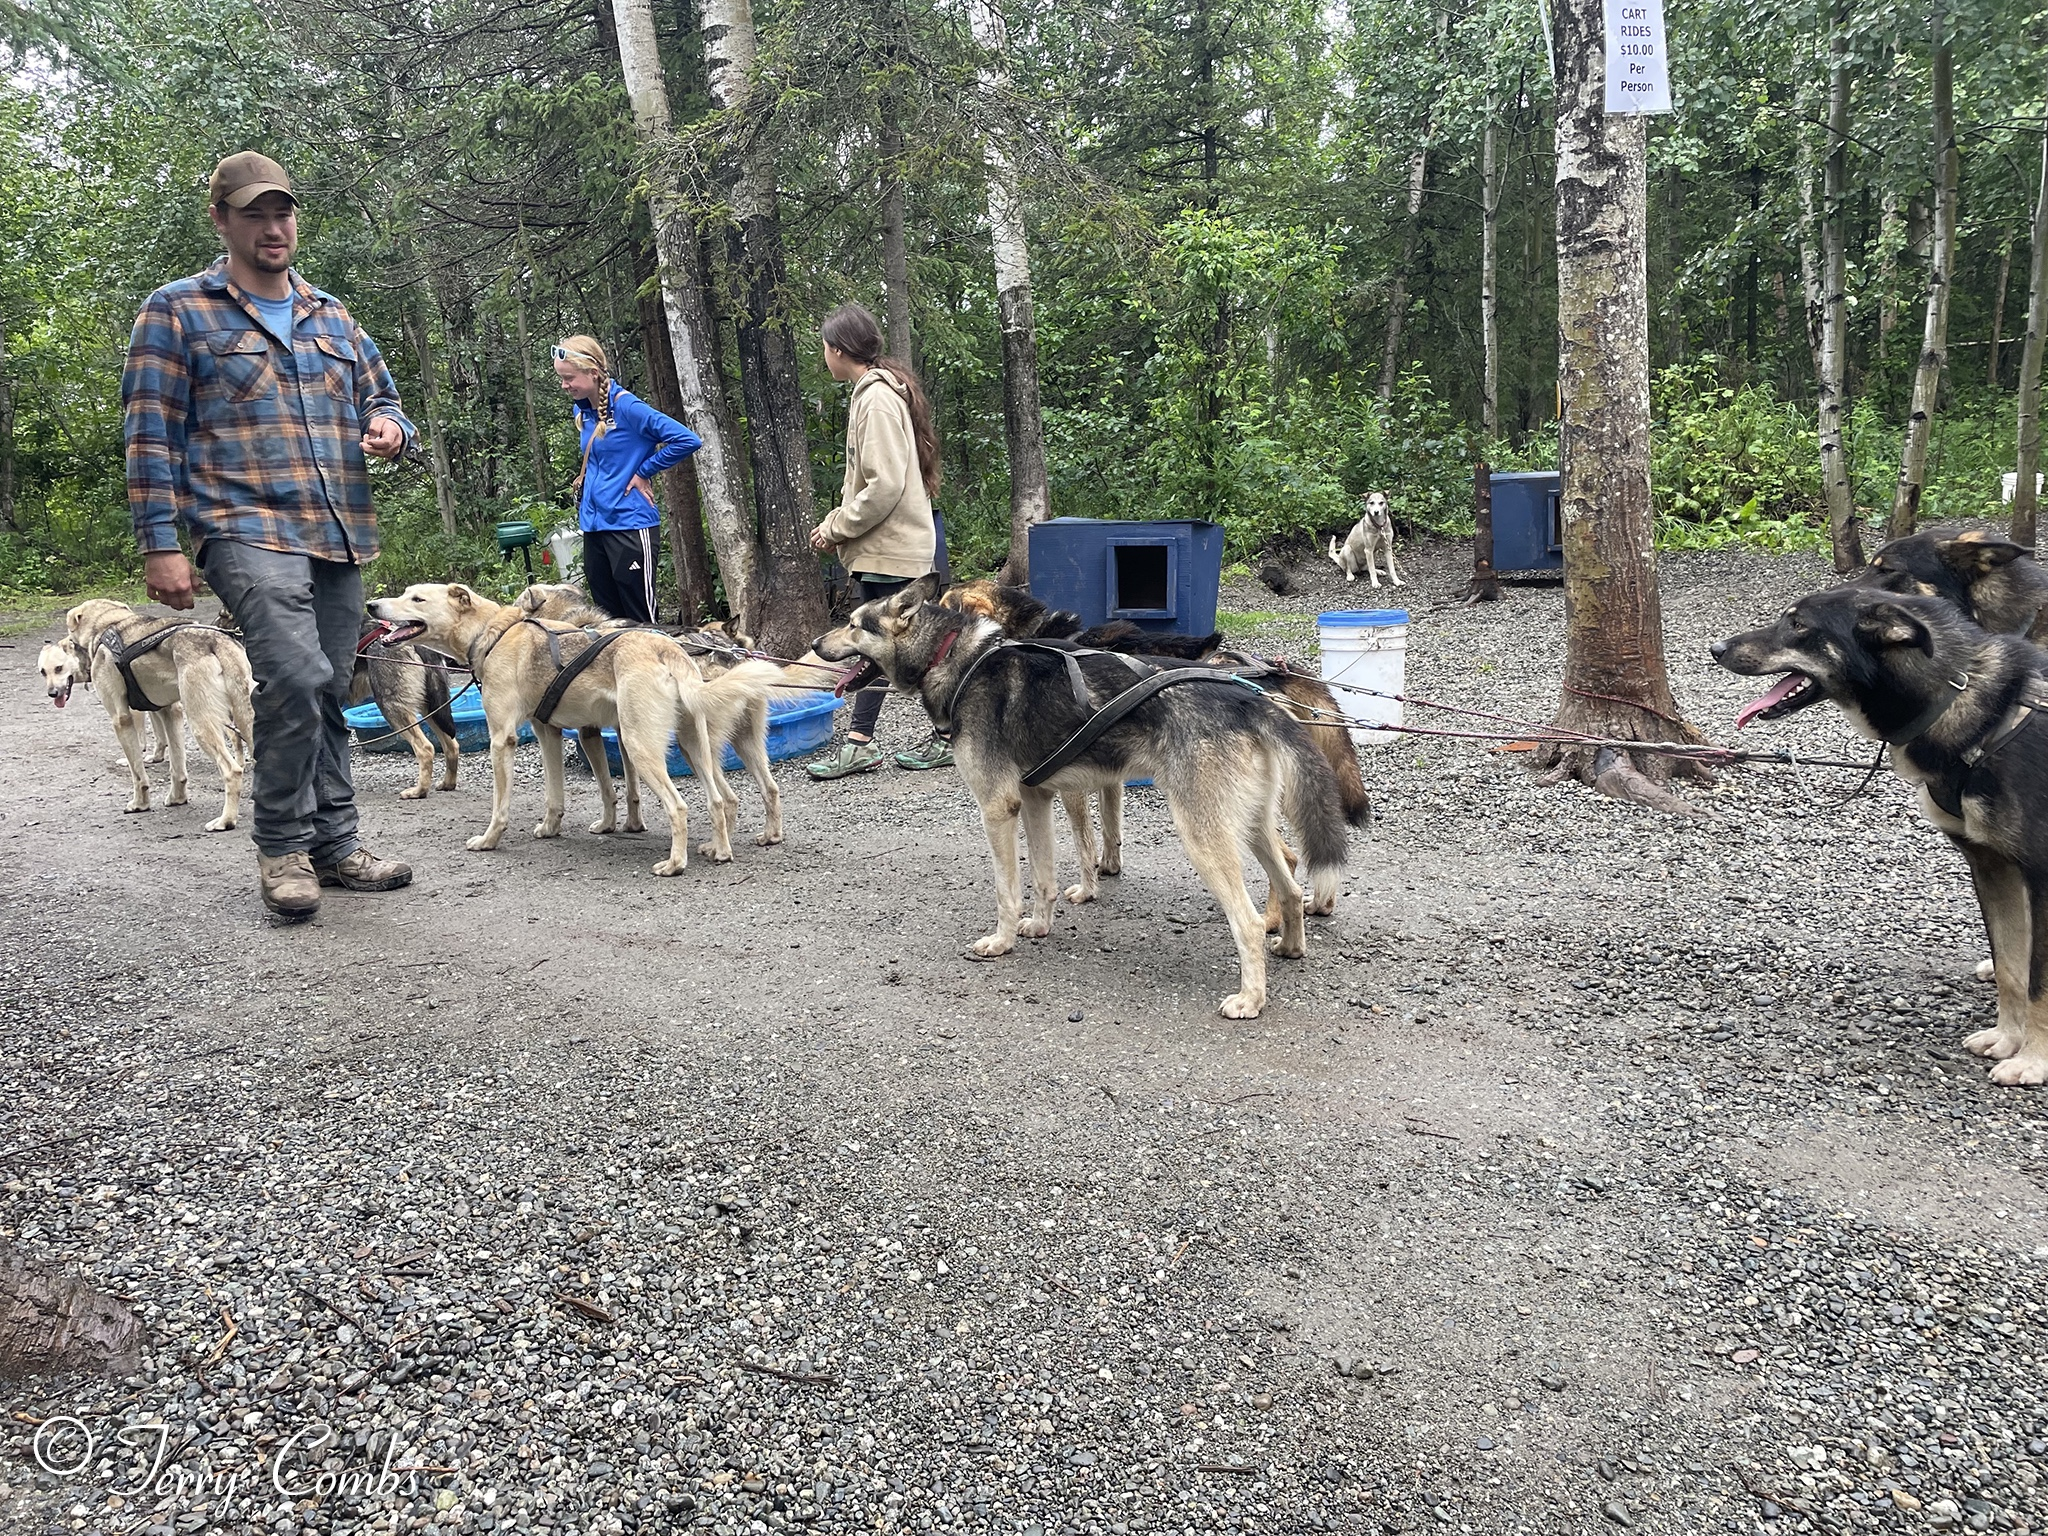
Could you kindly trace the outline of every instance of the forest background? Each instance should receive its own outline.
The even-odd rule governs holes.
[[[1049,505],[1056,515],[1215,518],[1238,556],[1305,548],[1354,519],[1358,494],[1382,487],[1410,529],[1470,529],[1472,463],[1555,468],[1557,330],[1552,81],[1537,0],[1443,8],[1360,0],[1036,0],[759,0],[455,0],[431,7],[386,0],[109,0],[44,12],[0,0],[13,65],[0,84],[0,592],[72,592],[137,568],[124,501],[118,378],[130,323],[145,294],[216,253],[202,186],[218,155],[254,146],[286,163],[303,195],[301,272],[342,297],[384,348],[424,440],[418,457],[375,476],[387,544],[372,581],[513,578],[491,535],[499,520],[567,523],[577,444],[546,350],[559,335],[588,330],[610,347],[620,381],[668,409],[723,417],[731,473],[773,594],[775,533],[837,497],[845,401],[818,356],[817,320],[848,298],[884,313],[930,386],[944,446],[944,512],[957,569],[993,570],[1010,549],[1016,420],[1005,423],[1006,338],[1024,259]],[[1996,515],[2013,444],[2048,62],[2039,0],[1974,0],[1935,12],[1851,1],[1678,0],[1667,13],[1676,112],[1651,121],[1649,161],[1653,477],[1660,543],[1826,545],[1815,430],[1821,225],[1836,220],[1846,249],[1846,458],[1858,511],[1880,521],[1891,506],[1936,242],[1935,57],[1952,65],[1959,208],[1942,380],[1919,519]],[[664,485],[677,552],[668,602],[715,608],[728,596],[694,475]],[[1832,62],[1849,91],[1842,190],[1823,204]],[[704,328],[678,393],[674,285],[687,284]],[[1491,234],[1497,365],[1487,368],[1481,289]],[[645,26],[665,100],[650,104]],[[1021,218],[1022,252],[990,234]]]

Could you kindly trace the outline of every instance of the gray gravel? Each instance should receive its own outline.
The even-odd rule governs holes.
[[[1760,768],[1727,775],[1686,821],[1528,781],[1517,763],[1478,744],[1412,738],[1368,756],[1381,822],[1355,849],[1346,896],[1251,1024],[1213,1016],[1232,969],[1226,928],[1173,842],[1156,795],[1135,791],[1127,874],[1013,957],[967,959],[992,905],[976,815],[951,775],[889,772],[822,787],[785,768],[789,843],[655,880],[655,835],[533,841],[533,776],[498,855],[462,852],[486,807],[480,761],[458,794],[398,802],[410,760],[372,759],[360,777],[375,845],[417,864],[409,892],[330,899],[317,925],[280,931],[259,920],[246,840],[202,834],[204,766],[191,805],[128,818],[103,717],[42,703],[29,646],[8,654],[11,778],[1,786],[0,1236],[133,1299],[150,1336],[143,1374],[126,1382],[38,1381],[13,1392],[0,1467],[0,1529],[103,1532],[304,1530],[1209,1532],[2038,1530],[2048,1523],[2048,1119],[2040,1093],[1991,1087],[1958,1042],[1993,1010],[1965,873],[1889,776],[1846,804],[1857,775]],[[1461,554],[1410,554],[1414,691],[1540,718],[1553,707],[1563,628],[1556,589],[1514,589],[1500,606],[1453,607]],[[1717,740],[1752,686],[1710,666],[1703,647],[1825,579],[1815,561],[1717,554],[1666,559],[1666,624],[1680,703]],[[136,1497],[125,1457],[62,1479],[32,1464],[30,1418],[166,1427],[190,1484]],[[1365,596],[1325,563],[1297,602],[1231,583],[1241,631],[1296,646],[1313,612]],[[324,1424],[340,1439],[293,1474],[375,1473],[392,1436],[398,1489],[278,1496],[271,1463]],[[1810,752],[1853,746],[1820,709],[1751,734]],[[910,743],[924,722],[892,702],[883,729]],[[572,827],[593,797],[572,775]]]

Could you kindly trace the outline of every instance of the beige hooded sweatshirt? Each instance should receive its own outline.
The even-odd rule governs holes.
[[[840,502],[820,525],[837,547],[837,556],[850,574],[915,578],[935,569],[936,537],[930,501],[921,479],[906,388],[883,368],[871,368],[854,384],[849,407],[845,473]]]

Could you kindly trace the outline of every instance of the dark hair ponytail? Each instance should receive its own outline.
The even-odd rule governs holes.
[[[936,498],[942,483],[942,467],[938,441],[929,400],[914,369],[904,360],[883,355],[883,339],[876,317],[862,305],[849,303],[833,310],[822,323],[823,341],[859,364],[889,373],[906,394],[921,478],[928,495]]]

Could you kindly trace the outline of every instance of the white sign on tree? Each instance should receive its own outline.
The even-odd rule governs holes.
[[[1672,111],[1667,62],[1667,47],[1661,0],[1604,0],[1606,78],[1604,108],[1609,114],[1660,114]]]

